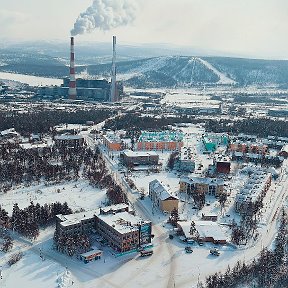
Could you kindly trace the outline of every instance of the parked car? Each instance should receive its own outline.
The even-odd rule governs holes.
[[[169,234],[169,239],[173,239],[175,237],[171,234]]]
[[[203,246],[205,244],[201,241],[198,241],[199,246]]]
[[[210,250],[210,254],[217,256],[221,255],[220,254],[219,250],[216,248],[214,248]]]
[[[142,250],[144,251],[140,251],[140,255],[141,257],[150,256],[153,254],[153,250]]]
[[[192,253],[193,251],[193,250],[190,246],[186,246],[185,248],[185,252],[188,253]]]

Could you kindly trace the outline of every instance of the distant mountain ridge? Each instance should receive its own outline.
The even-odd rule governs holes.
[[[151,57],[142,59],[125,54],[123,49],[122,56],[118,56],[117,69],[118,79],[123,81],[125,85],[140,88],[172,88],[191,87],[205,85],[231,85],[244,86],[255,85],[272,86],[288,88],[288,61],[284,60],[258,60],[239,58],[211,57],[173,56],[168,55],[164,56]],[[30,47],[22,51],[18,46],[13,49],[4,48],[0,49],[0,71],[27,74],[39,76],[63,78],[68,76],[68,67],[69,59],[64,57],[64,51],[60,49],[58,54],[58,52],[47,54],[46,50],[34,50]],[[77,62],[82,65],[77,67],[77,74],[86,71],[91,75],[101,78],[110,78],[111,64],[108,55],[100,54],[98,59],[93,59],[90,53],[86,58],[82,55],[81,61]],[[89,63],[97,63],[92,65]]]

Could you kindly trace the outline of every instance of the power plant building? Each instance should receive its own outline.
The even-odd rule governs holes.
[[[39,96],[45,98],[67,98],[71,100],[80,100],[106,102],[115,102],[119,101],[121,95],[123,95],[123,84],[116,81],[116,38],[117,37],[113,36],[113,54],[112,67],[111,82],[104,79],[101,80],[76,78],[75,54],[74,49],[74,37],[71,37],[70,50],[70,62],[69,77],[63,79],[63,84],[60,86],[56,86],[40,87],[38,91]]]

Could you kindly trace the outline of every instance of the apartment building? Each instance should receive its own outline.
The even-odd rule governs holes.
[[[60,236],[74,236],[80,234],[86,234],[88,235],[94,232],[99,234],[107,243],[110,246],[117,252],[124,252],[136,249],[140,246],[151,243],[152,226],[151,221],[145,221],[139,217],[134,215],[129,210],[129,206],[125,204],[119,204],[111,206],[105,207],[95,210],[67,215],[63,215],[61,214],[56,216],[56,233]]]
[[[264,198],[268,190],[271,185],[271,181],[272,177],[270,173],[266,173],[261,170],[255,170],[249,177],[245,184],[242,188],[237,194],[235,199],[235,203],[234,203],[236,211],[242,214],[247,213],[251,213],[253,212],[258,201]]]
[[[180,192],[190,194],[197,193],[202,194],[206,194],[215,196],[219,196],[220,194],[225,193],[224,186],[224,182],[222,179],[210,178],[193,177],[191,178],[185,177],[180,179]]]
[[[126,150],[121,153],[121,157],[123,161],[123,164],[127,166],[136,165],[134,166],[141,165],[158,165],[159,159],[159,155],[154,151],[136,151]]]
[[[183,133],[176,131],[168,131],[154,132],[150,132],[144,131],[140,136],[137,143],[136,144],[137,150],[159,151],[163,150],[174,151],[178,150],[179,152],[183,144]]]
[[[175,207],[178,211],[179,198],[176,196],[172,195],[171,191],[170,190],[166,185],[159,181],[159,180],[155,179],[149,183],[149,196],[154,206],[158,207],[162,212],[166,211],[167,212],[171,212]]]

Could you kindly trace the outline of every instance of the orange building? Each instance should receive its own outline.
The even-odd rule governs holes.
[[[106,148],[111,151],[121,151],[122,149],[122,143],[121,139],[117,135],[110,133],[103,136],[103,143]]]
[[[175,131],[163,131],[161,132],[143,132],[139,138],[138,142],[137,143],[137,150],[156,150],[154,151],[165,150],[172,151],[179,150],[180,152],[182,145],[183,147],[183,134],[179,132]]]

